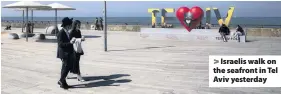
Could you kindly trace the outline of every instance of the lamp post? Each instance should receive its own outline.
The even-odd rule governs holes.
[[[22,33],[24,30],[24,22],[25,24],[24,17],[24,10],[22,10]]]
[[[55,33],[57,37],[58,32],[58,28],[57,25],[58,27],[57,22],[57,9],[55,9]]]
[[[29,30],[28,23],[28,7],[26,7],[26,23],[25,21],[26,25],[25,23],[26,27],[26,32],[25,30],[26,33],[26,37],[25,35],[26,38],[27,43],[28,41],[28,30],[29,32],[28,28]]]
[[[34,26],[33,17],[33,9],[31,9],[31,33],[33,33]]]
[[[106,5],[106,1],[104,1],[104,12],[103,10],[104,16],[104,20],[103,25],[104,23],[104,29],[103,27],[104,31],[104,51],[107,51],[107,16]]]

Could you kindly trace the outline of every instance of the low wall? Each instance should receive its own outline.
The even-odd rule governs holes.
[[[246,28],[247,34],[247,36],[255,36],[272,37],[281,37],[281,28]],[[127,31],[140,32],[141,25],[108,25],[108,30],[111,31]],[[10,24],[12,25],[12,28],[20,28],[22,27],[22,23],[20,22],[14,22],[10,23],[6,22],[1,22],[1,26],[4,27]],[[52,23],[40,22],[36,22],[34,27],[37,28],[44,28],[44,29],[49,26],[52,26]],[[91,23],[82,23],[81,28],[82,29],[90,30],[94,28],[92,27],[95,26]]]
[[[107,27],[108,31],[127,31],[140,32],[140,30],[141,26],[139,25],[108,25]],[[2,22],[1,25],[3,27],[5,27],[10,24],[12,27],[13,28],[20,28],[22,27],[22,23],[12,23]],[[43,28],[45,29],[46,27],[53,26],[53,24],[45,23],[35,23],[34,26],[34,28]],[[81,29],[84,29],[89,30],[94,29],[94,25],[93,24],[89,24],[83,23],[81,25]]]
[[[222,40],[221,36],[218,32],[218,29],[194,29],[190,32],[189,32],[185,29],[177,29],[159,28],[141,28],[141,30],[140,37],[149,39],[162,40],[173,40],[190,41],[206,41],[221,42]],[[234,36],[234,33],[236,32],[231,32],[231,34],[227,36],[226,35],[226,39],[229,41],[227,42],[238,42],[238,37]],[[246,42],[246,36],[240,36],[240,42]],[[232,30],[230,31],[234,31],[236,30]]]
[[[108,25],[107,27],[108,31],[127,31],[136,32],[140,32],[140,30],[141,26],[139,25]],[[91,29],[94,30],[95,29],[95,25],[91,25]]]
[[[129,31],[136,32],[140,32],[140,30],[141,26],[139,25],[108,25],[107,29],[108,27],[108,31]]]
[[[256,36],[271,37],[281,37],[281,28],[248,28],[246,29],[247,33],[247,36]]]
[[[1,26],[4,27],[8,26],[6,25],[11,25],[13,29],[14,28],[21,28],[22,27],[22,23],[17,23],[15,22],[13,23],[1,22]],[[52,26],[54,25],[50,23],[46,23],[36,22],[38,23],[34,23],[34,28],[45,28],[51,26]],[[81,24],[81,28],[84,29],[90,29],[91,24]]]

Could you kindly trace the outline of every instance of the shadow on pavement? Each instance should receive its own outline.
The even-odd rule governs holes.
[[[174,46],[164,46],[160,47],[148,47],[140,48],[130,49],[116,50],[108,50],[111,51],[124,51],[137,50],[150,49],[164,48],[176,47]]]
[[[112,74],[114,75],[104,76],[90,76],[82,77],[86,80],[85,81],[97,80],[104,79],[102,80],[107,80],[119,78],[127,76],[131,76],[128,74]]]
[[[114,80],[114,79],[119,78],[126,76],[131,76],[128,74],[113,74],[115,75],[103,76],[93,76],[83,77],[87,83],[87,81],[98,80],[102,79],[105,81],[92,82],[83,84],[73,85],[72,84],[72,88],[90,88],[94,87],[107,86],[121,86],[118,84],[116,85],[116,83],[126,83],[133,81],[129,79]]]
[[[89,35],[82,35],[86,38],[100,38],[101,36]]]
[[[57,43],[57,39],[47,39],[43,40],[36,40],[35,42],[50,43]]]

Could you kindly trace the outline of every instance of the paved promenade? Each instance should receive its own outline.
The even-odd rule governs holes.
[[[281,55],[281,38],[261,38],[249,37],[250,42],[246,43],[229,43],[207,42],[192,42],[168,40],[153,40],[143,39],[139,37],[139,33],[135,32],[108,32],[108,52],[103,52],[103,33],[98,31],[88,31],[82,30],[82,35],[86,35],[86,40],[83,44],[85,55],[81,57],[81,71],[87,82],[79,82],[75,79],[67,79],[68,84],[77,87],[66,90],[61,89],[57,84],[60,75],[61,61],[56,58],[57,45],[55,37],[47,36],[47,41],[37,41],[33,38],[29,38],[29,42],[25,42],[24,38],[17,40],[12,40],[7,38],[7,34],[2,34],[1,37],[1,83],[2,94],[281,94],[281,88],[208,88],[208,55]],[[44,29],[35,29],[34,33],[44,32]],[[16,32],[20,33],[22,29],[17,29],[9,32]]]

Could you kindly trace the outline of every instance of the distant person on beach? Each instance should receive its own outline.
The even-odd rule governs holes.
[[[11,30],[11,24],[12,23],[8,22],[9,23],[5,28],[5,30]]]
[[[200,21],[198,28],[201,29],[203,29],[202,25],[202,21]]]
[[[26,29],[27,31],[25,32],[31,33],[32,26],[31,28],[32,23],[29,21],[26,25]]]
[[[219,28],[219,32],[223,40],[223,42],[227,42],[226,34],[227,35],[229,35],[230,31],[228,27],[224,24],[221,24],[223,25]]]
[[[209,23],[206,23],[205,28],[206,29],[211,29],[211,27]]]
[[[60,58],[62,62],[61,74],[60,81],[59,79],[58,83],[62,89],[67,89],[71,87],[67,84],[66,79],[67,75],[70,71],[72,69],[74,56],[74,51],[73,44],[70,42],[74,41],[70,39],[69,32],[71,30],[72,20],[67,17],[66,17],[62,19],[62,23],[61,27],[63,27],[59,32],[57,35],[58,46],[57,49],[57,58]]]
[[[74,53],[75,61],[74,59],[72,70],[71,68],[70,73],[76,74],[77,76],[78,81],[82,81],[80,82],[86,81],[82,78],[80,70],[80,66],[79,62],[80,60],[80,56],[84,54],[83,50],[82,49],[78,51],[77,48],[77,46],[74,46]],[[80,29],[81,23],[79,20],[75,20],[72,25],[72,28],[70,34],[70,39],[74,38],[75,40],[76,41],[72,44],[75,45],[75,43],[80,42],[80,43],[76,45],[80,45],[81,48],[81,42],[85,39],[83,38],[82,37]]]
[[[201,22],[197,25],[196,29],[203,29],[201,23],[203,22],[199,21]]]
[[[32,22],[31,25],[31,33],[33,33],[34,29],[34,22]]]
[[[99,28],[98,18],[96,16],[95,23],[95,30],[98,30]]]
[[[237,25],[236,32],[234,33],[235,35],[234,36],[238,38],[238,42],[240,42],[240,36],[245,35],[245,33],[243,29],[240,25]]]
[[[99,20],[100,30],[103,30],[103,20],[101,16]]]
[[[11,25],[7,25],[5,28],[5,30],[11,30]]]

